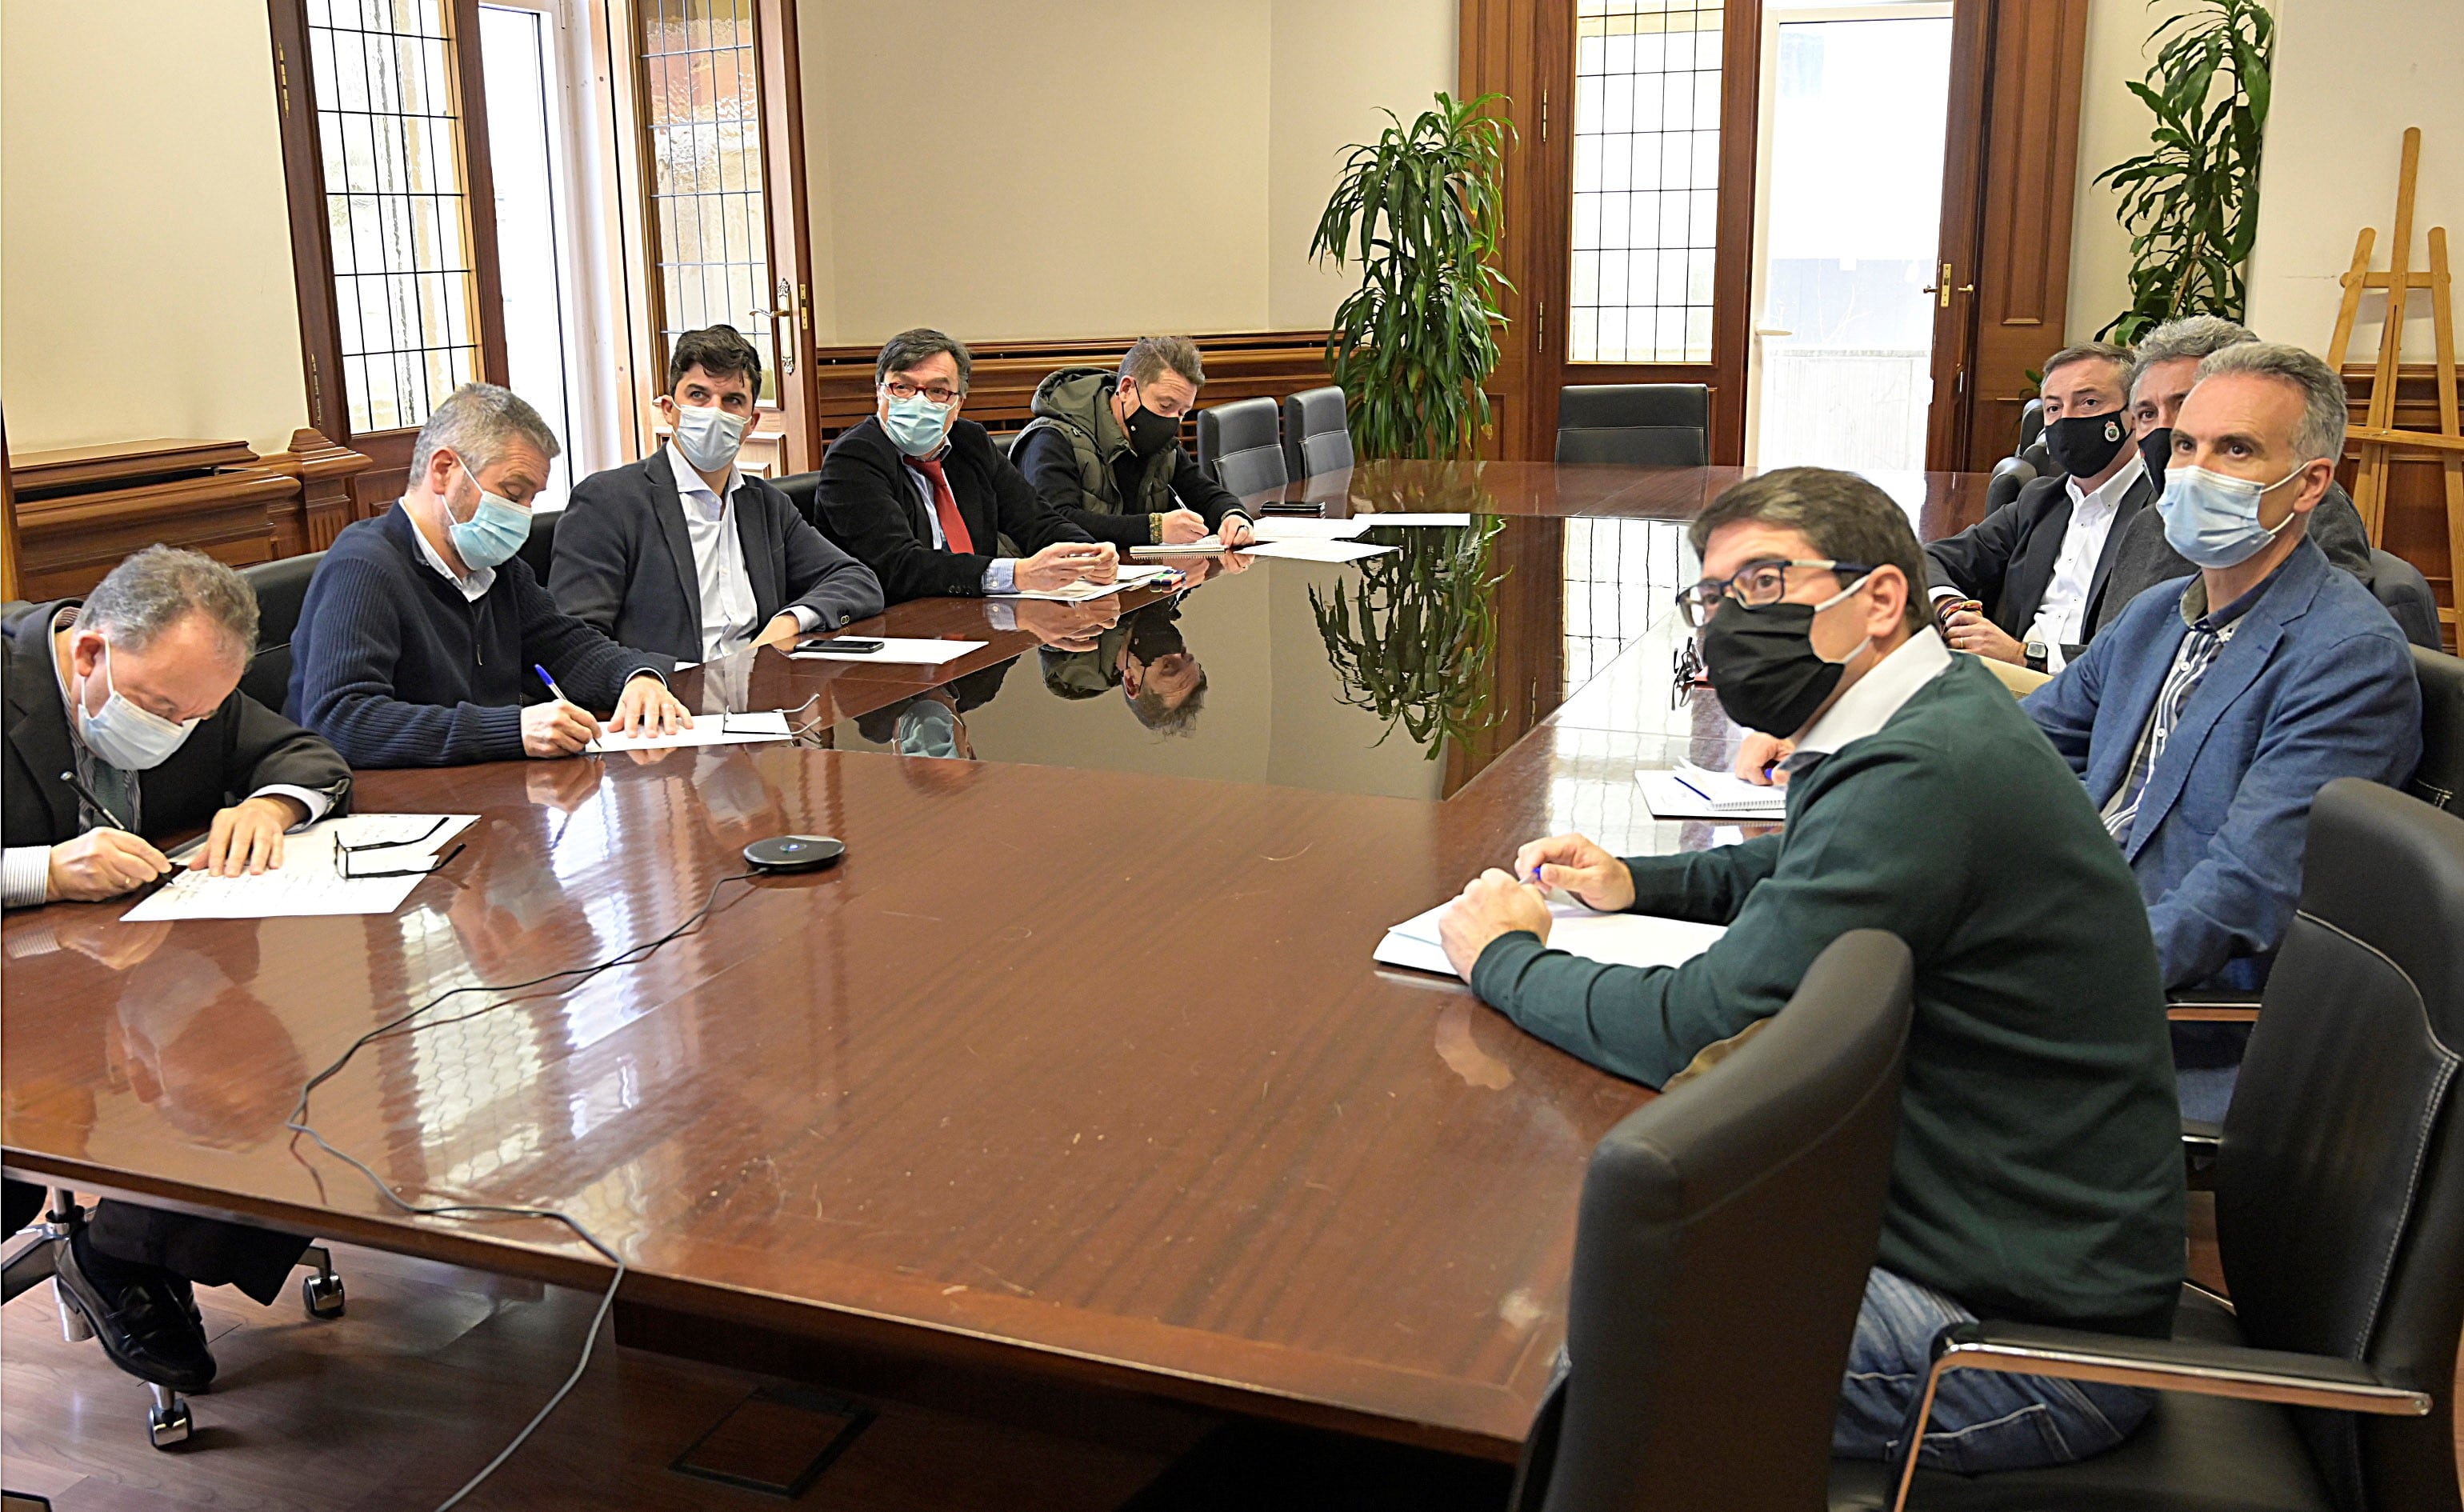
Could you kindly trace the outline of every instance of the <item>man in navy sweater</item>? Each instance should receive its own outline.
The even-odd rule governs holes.
[[[575,754],[599,734],[599,721],[571,699],[613,710],[612,730],[666,734],[692,723],[664,682],[672,658],[627,649],[559,609],[517,553],[528,537],[530,498],[545,481],[559,443],[538,412],[505,388],[474,383],[452,393],[430,416],[413,447],[407,490],[394,510],[345,528],[322,559],[306,595],[296,632],[288,713],[331,742],[354,767],[441,765]],[[535,664],[545,668],[564,696],[524,706],[524,677]]]

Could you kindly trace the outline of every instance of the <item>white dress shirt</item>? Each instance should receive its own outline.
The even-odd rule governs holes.
[[[2093,492],[2084,492],[2076,478],[2064,479],[2072,503],[2064,539],[2037,614],[2020,640],[2041,642],[2046,647],[2046,672],[2060,672],[2065,663],[2064,646],[2081,644],[2087,639],[2086,610],[2090,589],[2122,499],[2145,472],[2144,459],[2134,449],[2123,469]]]
[[[699,589],[701,615],[699,629],[703,660],[715,660],[744,648],[759,631],[758,605],[743,556],[741,540],[733,514],[734,499],[744,484],[743,474],[731,467],[723,494],[712,489],[671,441],[663,449],[677,487]],[[797,614],[801,627],[810,630],[820,617],[805,611]]]
[[[495,576],[495,567],[478,567],[466,574],[456,574],[440,553],[429,541],[412,517],[413,534],[424,559],[432,569],[455,586],[468,602],[475,603],[487,593],[493,585]],[[406,503],[398,501],[397,507],[402,509],[407,517],[410,514]]]
[[[1790,760],[1835,753],[1851,741],[1879,732],[1911,696],[1952,665],[1951,654],[1935,628],[1926,625],[1880,661],[1843,693],[1796,741]]]

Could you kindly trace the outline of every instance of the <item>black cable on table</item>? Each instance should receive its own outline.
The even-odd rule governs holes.
[[[331,1145],[308,1121],[309,1102],[315,1090],[340,1073],[369,1042],[398,1032],[412,1033],[461,1021],[511,1005],[502,1001],[453,1019],[415,1024],[411,1021],[457,995],[469,993],[515,993],[572,977],[573,988],[614,967],[637,963],[650,953],[696,929],[715,909],[719,888],[731,882],[751,881],[759,874],[748,870],[714,880],[700,906],[681,922],[655,938],[630,946],[590,966],[563,969],[513,984],[467,984],[450,989],[357,1038],[337,1060],[303,1084],[299,1098],[283,1127],[313,1141],[319,1149],[361,1172],[384,1200],[407,1215],[544,1218],[561,1223],[615,1268],[591,1322],[573,1370],[540,1409],[495,1457],[441,1504],[436,1512],[450,1512],[508,1460],[575,1388],[586,1370],[600,1331],[627,1269],[622,1257],[574,1218],[559,1210],[491,1203],[415,1203],[403,1196],[368,1165]]]

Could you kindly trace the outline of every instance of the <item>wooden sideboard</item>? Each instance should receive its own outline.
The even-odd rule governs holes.
[[[126,556],[153,543],[193,548],[239,567],[320,549],[354,516],[347,482],[369,465],[367,458],[305,428],[296,433],[289,450],[261,457],[241,441],[167,438],[15,453],[8,459],[16,513],[19,596],[37,600],[83,593]]]

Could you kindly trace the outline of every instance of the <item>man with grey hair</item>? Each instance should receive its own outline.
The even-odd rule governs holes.
[[[2422,746],[2420,695],[2405,637],[2367,589],[2331,563],[2305,533],[2341,455],[2346,414],[2343,383],[2319,358],[2297,347],[2246,340],[2222,346],[2200,362],[2197,380],[2174,415],[2165,489],[2155,510],[2170,548],[2197,570],[2195,577],[2148,588],[2059,675],[2026,700],[2025,707],[2082,778],[2145,896],[2167,987],[2261,988],[2298,899],[2307,814],[2316,792],[2332,778],[2350,776],[2397,787],[2410,775]],[[2185,1110],[2197,1117],[2221,1116],[2239,1045],[2196,1045],[2176,1035]]]
[[[611,729],[665,734],[692,722],[664,682],[673,658],[628,649],[558,608],[519,553],[529,537],[531,498],[545,482],[559,442],[535,410],[504,387],[472,383],[436,406],[413,447],[406,493],[393,510],[344,528],[319,564],[302,604],[287,709],[360,767],[437,765],[575,755],[600,734],[599,720],[574,698],[612,712]]]
[[[964,344],[937,330],[917,327],[891,338],[876,359],[876,414],[836,437],[825,454],[816,490],[826,530],[840,546],[873,571],[890,603],[924,597],[968,597],[1114,581],[1119,554],[1045,505],[978,423],[960,419],[973,363]],[[1004,553],[1003,537],[1026,556]]]
[[[1179,428],[1206,381],[1199,350],[1187,337],[1141,337],[1127,351],[1117,370],[1074,365],[1050,374],[1038,387],[1031,405],[1034,417],[1012,444],[1010,456],[1045,503],[1097,538],[1124,548],[1154,544],[1184,545],[1217,533],[1226,547],[1246,546],[1255,537],[1236,496],[1204,471],[1178,443]]]
[[[256,643],[257,604],[250,585],[231,568],[195,552],[156,545],[122,561],[84,599],[33,604],[11,616],[0,643],[0,677],[8,704],[7,761],[0,771],[0,889],[9,908],[105,900],[157,880],[179,866],[160,847],[175,836],[205,831],[185,867],[231,877],[281,866],[285,833],[347,805],[351,773],[332,748],[237,689]],[[260,1302],[271,1302],[306,1243],[297,1237],[104,1201],[58,1259],[61,1297],[92,1326],[113,1363],[143,1379],[192,1391],[211,1380],[213,1362],[192,1310],[191,1284],[235,1283]],[[11,1180],[5,1189],[6,1232],[19,1230],[40,1206],[41,1189]],[[11,948],[56,949],[57,935],[15,936]]]
[[[2227,347],[2258,340],[2248,328],[2218,316],[2189,316],[2151,329],[2140,341],[2129,379],[2130,410],[2138,429],[2138,448],[2154,489],[2160,491],[2171,455],[2173,423],[2206,358]],[[2117,526],[2105,594],[2095,607],[2092,633],[2110,625],[2140,593],[2156,583],[2189,577],[2196,568],[2166,543],[2163,520],[2151,513]],[[2332,563],[2367,582],[2369,544],[2360,515],[2341,484],[2330,481],[2326,493],[2311,513],[2305,531]]]

